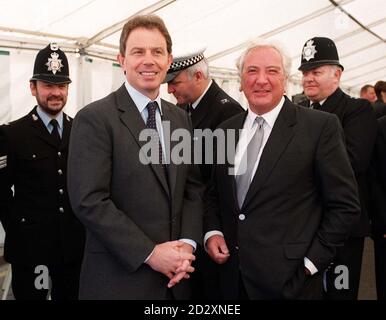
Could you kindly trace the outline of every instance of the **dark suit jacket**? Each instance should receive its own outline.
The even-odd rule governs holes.
[[[351,237],[362,237],[368,235],[369,231],[369,200],[370,196],[368,192],[369,188],[369,183],[368,179],[370,162],[375,141],[377,129],[376,119],[370,103],[366,100],[353,98],[345,94],[339,87],[324,103],[321,110],[327,112],[332,113],[337,115],[340,121],[344,131],[344,135],[347,151],[357,180],[359,193],[361,204],[361,217],[357,224],[353,226],[351,233]],[[309,106],[309,101],[306,101],[306,106]]]
[[[29,114],[18,120],[0,128],[0,156],[7,155],[7,166],[0,170],[0,210],[6,233],[5,246],[5,258],[7,262],[34,266],[42,264],[62,264],[68,262],[80,262],[83,256],[84,240],[84,228],[72,212],[67,193],[66,178],[68,147],[72,119],[64,114],[63,123],[63,136],[59,150],[55,145],[47,129],[37,113],[35,107]],[[13,185],[15,193],[14,197],[11,189]]]
[[[139,161],[140,148],[147,143],[139,141],[140,132],[147,127],[123,84],[121,88],[106,97],[87,106],[78,113],[74,121],[70,145],[68,182],[71,202],[75,213],[87,228],[87,238],[80,284],[80,299],[165,299],[168,293],[167,288],[168,278],[152,269],[144,262],[158,243],[184,238],[191,239],[199,243],[202,236],[202,186],[197,167],[186,164],[168,166],[170,191],[161,165],[144,165]],[[185,128],[191,132],[191,125],[187,113],[162,100],[163,120],[170,120],[171,132],[177,128]],[[188,298],[187,280],[172,288],[175,298]],[[172,141],[171,148],[177,143]]]
[[[297,106],[286,99],[284,106],[279,114],[263,152],[257,170],[247,194],[242,208],[238,208],[234,176],[228,174],[229,164],[214,166],[212,185],[207,195],[206,212],[204,221],[205,231],[218,230],[223,231],[230,253],[230,258],[225,264],[220,266],[224,298],[233,299],[238,297],[238,274],[241,273],[249,297],[253,299],[268,299],[295,298],[306,284],[307,280],[304,274],[304,257],[308,257],[321,272],[328,266],[335,256],[337,246],[342,245],[347,236],[349,229],[359,216],[359,203],[356,183],[344,145],[341,129],[337,118],[332,115]],[[238,130],[242,128],[246,114],[241,114],[231,118],[222,124],[221,128]],[[239,214],[245,215],[245,220],[239,220]]]
[[[372,211],[372,223],[373,235],[375,239],[383,239],[383,235],[386,234],[386,116],[379,118],[378,121],[378,134],[374,151],[372,166],[373,171],[372,180],[372,202],[373,206]]]
[[[191,115],[192,124],[194,129],[209,129],[213,131],[223,122],[229,118],[244,111],[240,104],[228,95],[213,81],[211,85]],[[203,164],[199,166],[204,182],[206,182],[210,179],[212,166],[209,164],[207,165]],[[204,163],[205,155],[205,148],[203,147],[202,159]]]
[[[378,119],[384,116],[386,116],[386,104],[379,100],[378,100],[373,104],[373,108],[375,113],[376,118]]]

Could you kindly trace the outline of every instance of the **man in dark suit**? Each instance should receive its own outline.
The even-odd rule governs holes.
[[[372,211],[372,232],[374,243],[375,269],[376,273],[376,278],[377,296],[378,300],[386,300],[386,230],[386,116],[379,118],[378,121],[378,134],[374,150],[374,154],[372,166],[373,170],[372,183],[372,202],[373,206]]]
[[[51,300],[77,299],[78,293],[80,269],[84,246],[84,228],[72,212],[68,198],[66,181],[68,146],[72,121],[62,110],[66,103],[68,94],[68,87],[70,82],[68,61],[64,52],[59,49],[57,45],[52,43],[37,53],[34,68],[34,74],[30,81],[30,89],[38,104],[29,114],[20,119],[0,128],[0,218],[6,232],[5,247],[5,258],[12,266],[12,288],[15,299],[32,300],[46,300],[48,292],[47,270],[52,281]]]
[[[290,60],[277,45],[262,42],[249,47],[240,58],[238,66],[241,77],[241,87],[248,101],[249,107],[247,112],[233,117],[223,123],[220,127],[236,134],[237,145],[234,160],[227,163],[215,165],[210,189],[207,196],[206,211],[204,220],[206,247],[212,259],[221,265],[221,288],[226,299],[320,299],[322,295],[322,279],[321,274],[334,258],[337,247],[343,243],[350,228],[359,215],[359,204],[355,179],[344,146],[341,129],[335,116],[300,107],[291,103],[284,95],[286,82],[290,68]]]
[[[386,82],[380,80],[375,84],[374,89],[376,96],[376,101],[375,101],[373,106],[375,114],[377,119],[381,117],[386,116]]]
[[[213,131],[217,128],[219,124],[231,117],[244,111],[240,104],[223,91],[209,75],[209,66],[204,54],[204,49],[198,49],[175,56],[166,76],[166,81],[168,85],[168,92],[174,95],[177,100],[178,105],[187,110],[191,117],[193,128],[203,130],[208,129]],[[199,246],[196,253],[197,258],[194,264],[196,270],[192,276],[192,299],[221,299],[219,285],[218,272],[216,264],[210,259],[202,247]],[[210,179],[212,167],[211,163],[206,163],[205,158],[205,145],[207,136],[195,136],[195,143],[202,143],[201,152],[196,148],[196,153],[201,162],[200,169],[204,182],[207,183]]]
[[[343,247],[339,248],[335,263],[326,274],[327,294],[326,299],[341,299],[356,300],[358,295],[364,243],[364,239],[369,233],[369,192],[368,172],[373,148],[375,141],[377,124],[371,104],[366,100],[353,98],[344,93],[339,87],[340,79],[344,67],[340,64],[336,46],[330,38],[316,37],[306,41],[303,48],[301,62],[299,69],[303,74],[303,84],[304,92],[308,99],[304,106],[335,114],[339,119],[343,128],[346,147],[357,182],[361,205],[361,217],[357,224],[353,226],[349,238]],[[339,266],[347,267],[349,274],[348,286],[336,287],[335,282],[336,278],[342,275],[338,272]]]
[[[188,114],[160,98],[159,88],[172,61],[172,44],[170,36],[162,20],[155,15],[135,16],[124,25],[121,35],[119,60],[127,80],[121,88],[106,97],[87,106],[78,113],[74,121],[70,144],[69,165],[69,194],[75,213],[87,228],[87,238],[81,276],[80,299],[174,299],[189,298],[188,281],[183,281],[193,270],[191,263],[194,259],[193,251],[202,236],[202,186],[198,167],[185,163],[177,165],[172,161],[168,164],[168,144],[173,149],[177,142],[167,140],[166,125],[170,125],[171,134],[177,129],[192,130]],[[151,141],[155,142],[149,154],[145,152],[147,133],[151,133]]]

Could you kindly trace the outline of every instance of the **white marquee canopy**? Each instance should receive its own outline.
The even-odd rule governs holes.
[[[386,62],[386,2],[382,0],[257,0],[113,0],[108,1],[98,0],[54,1],[0,0],[0,123],[18,118],[32,108],[34,101],[30,94],[28,81],[32,74],[33,62],[37,51],[52,41],[59,43],[60,47],[68,53],[73,82],[66,111],[73,115],[85,104],[103,96],[121,84],[123,80],[121,69],[114,63],[118,51],[119,37],[123,24],[131,17],[137,14],[154,13],[163,18],[171,34],[175,53],[189,43],[200,43],[207,47],[205,54],[209,60],[212,74],[229,93],[241,102],[243,98],[239,92],[235,61],[250,40],[258,38],[270,38],[283,43],[293,60],[291,83],[288,94],[301,93],[299,66],[302,46],[307,39],[316,36],[331,37],[337,45],[341,62],[345,68],[342,80],[342,87],[355,96],[364,84],[373,84],[378,80],[385,80]]]

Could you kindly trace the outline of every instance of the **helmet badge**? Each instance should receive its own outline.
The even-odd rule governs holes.
[[[51,53],[51,58],[48,58],[48,62],[46,64],[47,68],[48,66],[48,71],[52,71],[53,75],[54,74],[55,76],[56,72],[61,72],[61,68],[63,67],[62,61],[63,60],[59,59],[59,54],[55,52]]]
[[[304,58],[307,62],[308,61],[314,58],[316,53],[317,53],[316,47],[313,45],[314,41],[313,40],[309,40],[306,44],[306,45],[303,50],[303,60]]]

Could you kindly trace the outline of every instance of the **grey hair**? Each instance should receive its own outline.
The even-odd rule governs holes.
[[[209,66],[208,62],[206,58],[204,58],[204,59],[195,64],[190,67],[186,69],[189,80],[191,80],[196,72],[200,71],[202,72],[205,79],[208,79],[209,77]]]
[[[291,72],[292,60],[282,45],[276,42],[264,39],[259,39],[251,42],[245,51],[244,51],[238,59],[236,65],[240,76],[241,76],[244,65],[246,55],[251,51],[258,48],[273,48],[279,53],[282,58],[284,73],[288,80]]]

